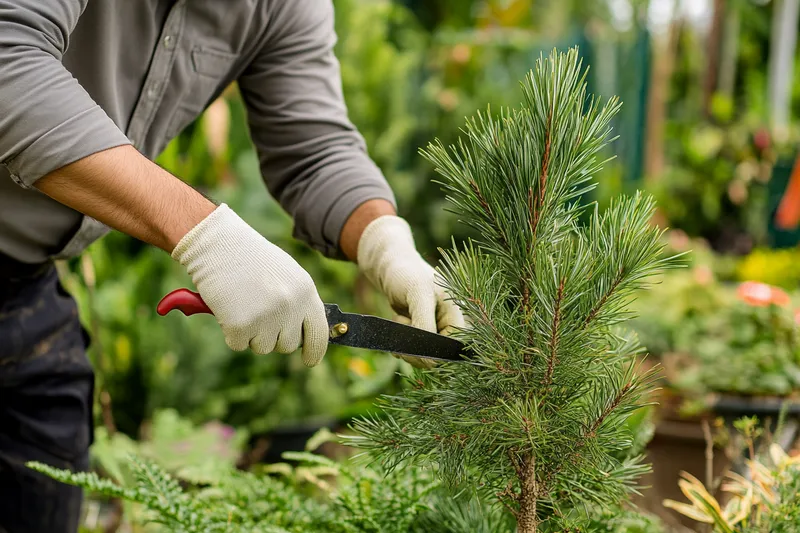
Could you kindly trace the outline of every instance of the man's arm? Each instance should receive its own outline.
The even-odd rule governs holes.
[[[393,216],[397,214],[394,205],[385,200],[376,199],[374,200],[369,200],[357,207],[348,218],[342,230],[339,241],[341,250],[346,257],[353,262],[357,262],[358,245],[365,230],[370,223],[379,218],[385,216]]]
[[[329,257],[345,257],[355,260],[358,237],[369,217],[394,213],[394,195],[380,170],[370,158],[363,138],[349,119],[342,92],[339,64],[333,50],[335,42],[333,5],[330,0],[284,0],[270,3],[269,24],[263,34],[258,53],[238,81],[247,109],[251,136],[258,151],[262,174],[270,192],[293,218],[295,226],[293,235]]]
[[[327,350],[328,328],[325,310],[312,279],[288,254],[265,239],[224,204],[218,207],[188,186],[142,156],[133,147],[119,147],[96,153],[48,174],[36,182],[36,187],[55,199],[130,235],[166,250],[186,268],[204,301],[213,312],[222,329],[229,348],[239,351],[248,348],[263,354],[272,352],[291,353],[303,345],[303,360],[309,367],[319,363]]]
[[[13,178],[23,187],[35,187],[57,200],[114,228],[170,251],[185,233],[212,211],[215,206],[196,192],[148,160],[131,147],[128,139],[61,63],[69,38],[89,0],[0,0],[0,160],[9,170]]]
[[[0,162],[7,167],[15,181],[23,187],[31,187],[41,176],[102,150],[129,144],[129,140],[64,67],[61,62],[72,32],[89,0],[0,0]]]
[[[382,174],[369,156],[363,139],[349,120],[342,93],[339,65],[333,51],[335,40],[332,2],[328,0],[289,0],[272,3],[274,11],[259,54],[239,80],[248,111],[250,130],[259,153],[262,173],[270,191],[294,218],[295,235],[326,255],[334,257],[344,256],[356,262],[366,277],[384,293],[400,319],[424,330],[444,332],[464,324],[460,311],[437,282],[435,270],[418,254],[409,225],[395,214],[393,194]]]
[[[0,160],[21,187],[35,187],[61,202],[112,227],[169,251],[187,270],[201,295],[214,314],[230,347],[235,350],[250,348],[258,353],[280,352],[289,354],[303,344],[303,361],[310,367],[320,362],[327,348],[328,329],[324,306],[309,275],[288,255],[262,237],[224,204],[218,207],[138,153],[113,122],[63,66],[61,60],[71,34],[88,0],[0,0]]]
[[[131,146],[122,146],[98,152],[47,174],[35,183],[35,187],[54,199],[113,228],[171,253],[183,236],[204,219],[216,208],[214,204],[192,188],[143,156]]]

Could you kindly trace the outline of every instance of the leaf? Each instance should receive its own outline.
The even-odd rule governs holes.
[[[287,451],[282,454],[282,456],[285,460],[296,461],[306,464],[314,464],[334,468],[339,468],[336,462],[326,457],[306,452],[297,452]]]
[[[305,446],[305,452],[312,452],[321,446],[321,445],[335,440],[338,437],[326,427],[324,427],[317,431],[308,441]]]
[[[783,449],[780,445],[776,443],[772,443],[769,447],[769,454],[772,461],[774,465],[780,469],[790,459]]]
[[[692,503],[698,507],[702,505],[707,505],[719,515],[722,511],[719,504],[713,496],[707,492],[704,485],[696,478],[687,472],[683,471],[679,474],[685,479],[680,480],[678,484],[681,490],[684,494]]]
[[[726,508],[725,516],[726,516],[730,525],[733,526],[746,519],[750,514],[753,503],[753,488],[752,485],[743,497],[733,499]]]
[[[670,500],[664,500],[662,503],[663,506],[674,510],[685,516],[697,521],[710,524],[715,521],[707,514],[703,510],[688,504]]]
[[[710,502],[705,500],[701,500],[701,504],[708,514],[713,520],[713,524],[724,533],[734,533],[733,525],[729,523],[727,519],[722,515],[716,500],[713,501],[714,505]]]

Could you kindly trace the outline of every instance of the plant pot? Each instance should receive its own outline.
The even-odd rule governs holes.
[[[734,422],[743,417],[758,417],[759,426],[766,430],[772,437],[772,441],[780,445],[787,453],[793,447],[800,431],[800,402],[795,398],[787,398],[772,396],[751,396],[720,394],[713,397],[711,409],[715,415],[723,419],[730,433],[735,433]],[[745,470],[744,455],[735,459],[731,469],[743,475]],[[777,428],[783,405],[786,404],[786,417],[782,428]],[[757,439],[756,446],[761,443]]]
[[[686,500],[678,486],[681,471],[688,472],[708,485],[709,448],[707,435],[703,427],[704,420],[711,426],[714,419],[722,418],[731,434],[735,432],[733,421],[746,416],[756,416],[761,424],[767,423],[768,432],[775,431],[784,398],[716,394],[709,401],[709,408],[705,413],[695,416],[681,416],[679,408],[684,399],[681,395],[670,391],[663,391],[658,400],[661,406],[654,435],[647,448],[647,461],[652,464],[652,472],[643,478],[641,482],[645,487],[637,503],[645,509],[657,515],[673,527],[684,526],[693,531],[697,526],[696,522],[663,507],[663,499]],[[794,401],[787,409],[787,423],[780,435],[775,435],[775,440],[785,449],[789,449],[800,431],[798,424],[800,417],[800,402]],[[742,471],[742,458],[730,458],[720,446],[713,446],[712,479],[716,480],[728,470]],[[722,502],[724,497],[717,491],[709,491]]]
[[[634,500],[640,507],[658,516],[668,525],[678,531],[684,530],[695,531],[697,523],[663,506],[662,502],[666,499],[681,501],[685,499],[678,486],[681,471],[688,472],[705,483],[707,477],[708,449],[707,439],[703,426],[704,419],[710,425],[713,419],[712,415],[689,417],[681,416],[678,410],[683,398],[668,391],[662,391],[659,400],[660,407],[657,417],[654,435],[646,449],[646,461],[652,465],[652,471],[641,479],[642,494]],[[714,478],[722,475],[731,464],[722,449],[715,447],[713,451],[712,474]]]
[[[786,398],[774,396],[749,396],[725,394],[717,394],[712,401],[711,408],[716,415],[732,421],[745,416],[758,416],[760,423],[770,419],[772,424],[776,424],[784,404],[788,403],[786,414],[788,419],[800,416],[800,398]]]
[[[343,431],[349,421],[348,419],[323,419],[279,427],[267,432],[251,436],[248,445],[248,449],[244,454],[238,465],[241,469],[257,463],[270,464],[281,462],[289,462],[282,457],[285,452],[301,452],[306,451],[306,446],[309,440],[320,430],[327,428],[335,433]],[[327,442],[315,449],[309,451],[334,458],[341,455],[340,446],[335,443]]]

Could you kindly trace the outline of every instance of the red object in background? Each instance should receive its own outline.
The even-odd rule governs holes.
[[[792,230],[796,228],[800,222],[800,156],[795,161],[791,175],[788,184],[775,215],[775,224],[777,228],[784,230]]]
[[[769,131],[765,128],[761,128],[755,132],[753,136],[753,143],[756,148],[759,152],[764,152],[770,145],[770,140],[771,142]]]
[[[737,294],[739,298],[750,305],[757,306],[767,306],[771,304],[782,306],[790,305],[790,298],[787,293],[779,288],[760,282],[748,281],[740,284],[737,290]]]

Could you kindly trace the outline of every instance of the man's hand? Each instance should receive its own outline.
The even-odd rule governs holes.
[[[424,330],[446,334],[454,327],[464,328],[464,318],[458,306],[450,300],[441,284],[441,280],[435,270],[417,252],[411,231],[406,221],[399,217],[387,214],[379,217],[369,223],[360,235],[357,252],[357,262],[364,275],[385,294],[397,315],[396,320]],[[416,367],[428,368],[433,366],[432,361],[414,357],[400,356]]]
[[[173,257],[185,266],[204,301],[214,313],[225,335],[226,342],[231,349],[238,351],[250,348],[257,353],[264,354],[274,352],[288,354],[297,350],[302,343],[302,360],[308,366],[316,366],[326,353],[329,335],[324,305],[309,274],[284,251],[265,239],[223,203],[211,214],[183,237],[172,252]]]

